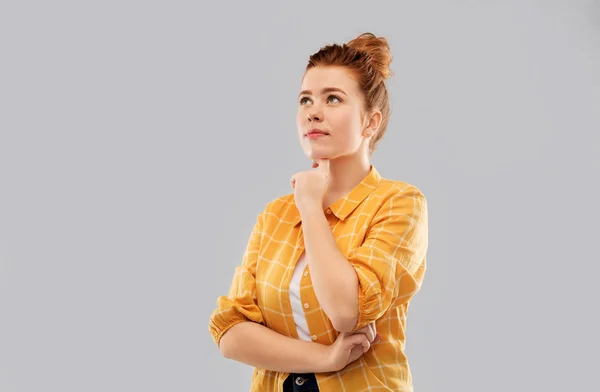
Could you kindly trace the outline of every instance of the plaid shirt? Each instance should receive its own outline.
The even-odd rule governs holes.
[[[408,183],[383,179],[372,165],[369,174],[348,194],[331,205],[326,211],[329,223],[339,248],[357,272],[359,287],[359,317],[354,332],[374,322],[382,339],[361,357],[340,371],[315,374],[321,391],[412,391],[412,377],[405,353],[406,318],[410,300],[421,287],[426,268],[426,254],[428,246],[428,216],[426,199],[420,190]],[[286,336],[298,338],[289,297],[289,284],[297,261],[304,251],[301,217],[295,205],[293,193],[271,201],[259,215],[251,235],[241,265],[237,266],[228,295],[219,297],[209,322],[209,331],[217,345],[228,329],[240,322],[249,321],[260,323]],[[339,334],[318,304],[307,267],[302,277],[300,291],[312,340],[330,346]],[[280,391],[288,373],[255,368],[252,378],[252,391]]]

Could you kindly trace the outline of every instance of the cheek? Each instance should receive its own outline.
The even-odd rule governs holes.
[[[303,117],[303,113],[300,111],[298,111],[296,119],[296,126],[298,134],[299,135],[302,133],[303,129],[303,123],[302,119],[305,117]]]
[[[352,110],[346,110],[337,114],[335,124],[337,132],[346,140],[347,144],[352,145],[356,144],[357,140],[360,139],[360,120],[359,116],[356,111]]]

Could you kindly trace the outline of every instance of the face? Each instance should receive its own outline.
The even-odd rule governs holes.
[[[363,98],[358,88],[358,84],[351,76],[348,70],[340,67],[322,67],[316,66],[307,71],[302,82],[301,92],[298,98],[297,128],[302,148],[309,159],[332,159],[357,154],[368,151],[368,140],[365,136],[365,129],[366,125],[363,116]]]

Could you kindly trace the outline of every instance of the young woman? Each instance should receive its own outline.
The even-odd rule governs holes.
[[[406,318],[410,300],[421,286],[426,268],[428,237],[427,203],[423,193],[415,186],[402,181],[382,178],[370,161],[371,154],[386,130],[390,114],[390,105],[385,81],[390,75],[391,53],[386,39],[366,32],[346,44],[325,46],[309,58],[298,99],[297,126],[300,143],[306,155],[312,162],[312,169],[294,174],[291,178],[292,193],[270,201],[258,216],[241,263],[237,268],[228,295],[219,297],[209,322],[209,331],[225,357],[253,366],[252,391],[412,391],[412,379],[405,351]]]

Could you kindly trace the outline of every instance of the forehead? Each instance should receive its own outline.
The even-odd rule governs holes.
[[[303,90],[311,90],[313,94],[317,94],[319,90],[325,87],[337,87],[343,89],[347,94],[356,93],[358,87],[357,83],[352,77],[350,72],[344,68],[340,67],[326,67],[318,66],[310,69],[306,72],[303,78],[301,88]]]

